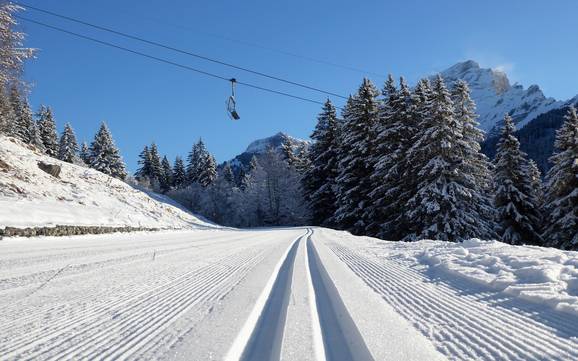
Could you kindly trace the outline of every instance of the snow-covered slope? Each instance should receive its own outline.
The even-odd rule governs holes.
[[[241,165],[247,166],[253,156],[258,156],[265,153],[270,147],[278,151],[281,151],[283,145],[287,142],[291,143],[295,148],[308,147],[310,143],[308,141],[292,137],[282,132],[280,132],[272,136],[256,140],[249,144],[245,151],[237,156],[229,162],[234,167],[238,167]]]
[[[0,360],[64,359],[183,360],[283,360],[294,361],[343,360],[415,361],[524,360],[578,360],[578,319],[572,311],[552,302],[563,298],[569,306],[577,291],[575,270],[578,253],[536,247],[510,246],[495,242],[471,241],[460,245],[436,241],[394,243],[321,228],[278,228],[254,230],[204,230],[66,237],[40,237],[24,241],[7,238],[0,245]],[[530,298],[478,281],[495,276],[508,281],[509,288],[519,287],[538,296]]]
[[[545,97],[538,85],[531,85],[526,89],[521,85],[517,84],[511,85],[507,75],[501,70],[481,68],[475,61],[469,60],[464,62],[458,63],[444,71],[441,74],[448,83],[452,83],[456,80],[461,79],[467,81],[472,92],[472,97],[476,103],[480,126],[485,131],[494,134],[497,128],[506,113],[512,116],[519,129],[541,114],[556,108],[563,106],[564,102]]]
[[[117,226],[124,226],[154,228],[188,228],[212,226],[160,195],[149,195],[123,182],[91,169],[59,161],[42,154],[35,150],[12,138],[0,136],[0,227],[13,226],[18,227],[64,225]],[[38,161],[61,166],[61,173],[57,179],[38,168]]]
[[[437,241],[423,241],[411,243],[383,241],[367,237],[354,237],[347,233],[328,230],[323,230],[319,235],[335,255],[399,313],[434,343],[437,349],[451,360],[578,360],[578,353],[577,280],[576,265],[578,253],[538,247],[512,246],[497,242],[472,241],[460,244]],[[503,280],[500,286],[490,281],[495,279]]]
[[[557,249],[531,246],[514,246],[496,241],[482,241],[474,239],[460,243],[451,243],[438,241],[424,240],[414,244],[391,245],[391,252],[410,261],[425,265],[434,271],[449,277],[457,276],[500,292],[557,310],[578,316],[578,252],[562,251]]]

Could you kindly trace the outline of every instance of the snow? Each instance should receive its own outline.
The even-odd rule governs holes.
[[[481,241],[473,239],[460,244],[454,244],[435,241],[422,241],[408,248],[415,250],[419,249],[416,253],[410,252],[410,256],[420,263],[425,264],[434,270],[453,276],[458,276],[513,296],[564,312],[578,316],[578,252],[567,252],[555,249],[529,246],[513,246],[495,241]]]
[[[289,262],[293,262],[290,258],[290,254],[294,254],[297,243],[299,239],[296,239],[285,252],[275,267],[271,276],[262,290],[247,320],[243,326],[231,348],[224,359],[227,361],[235,361],[243,358],[246,345],[250,342],[254,334],[254,330],[258,327],[266,327],[258,324],[264,322],[263,315],[266,311],[274,312],[274,309],[265,310],[271,293],[278,280],[282,267]],[[259,353],[268,350],[256,350],[254,355],[259,355]],[[270,337],[275,337],[275,335],[270,334]]]
[[[537,294],[536,285],[556,285],[569,295],[578,293],[576,270],[578,260],[575,253],[535,247],[515,247],[496,242],[473,240],[458,244],[426,240],[414,243],[394,243],[321,228],[281,228],[253,230],[217,229],[63,237],[5,238],[0,245],[0,359],[152,359],[161,360],[222,359],[247,360],[265,354],[280,360],[472,360],[578,359],[578,324],[575,314],[562,307],[542,303],[513,291],[518,286]],[[499,275],[501,283],[490,282]]]
[[[578,359],[578,319],[574,310],[577,278],[576,269],[578,253],[545,248],[507,245],[497,242],[470,240],[460,244],[429,240],[412,243],[394,243],[367,237],[354,237],[344,232],[324,230],[327,245],[350,269],[434,344],[437,350],[449,358],[459,360],[482,359],[487,360]]]
[[[434,349],[434,344],[409,323],[371,287],[365,287],[364,282],[333,254],[331,247],[337,232],[324,229],[316,229],[312,236],[312,240],[325,268],[333,281],[339,297],[343,302],[345,309],[355,321],[356,326],[372,356],[376,360],[384,361],[389,360],[402,360],[406,361],[415,360],[426,360],[433,361],[446,359],[443,355]],[[338,232],[345,237],[346,243],[358,239],[342,232]]]
[[[213,227],[215,226],[202,220],[170,201],[164,196],[144,193],[117,179],[112,178],[95,170],[60,161],[42,154],[35,150],[12,138],[0,136],[0,158],[6,165],[0,168],[0,227],[10,226],[19,227],[64,225],[125,226],[155,228],[180,228]],[[40,170],[36,164],[40,161],[61,166],[61,172],[58,179]]]
[[[246,232],[242,231],[197,230],[191,231],[120,234],[76,237],[21,239],[6,239],[0,242],[0,306],[4,310],[0,316],[0,359],[45,359],[49,358],[66,359],[96,358],[173,359],[180,355],[187,355],[183,359],[208,359],[210,354],[221,360],[246,319],[254,301],[253,295],[264,287],[264,281],[271,275],[273,267],[287,247],[303,231],[293,230],[273,233],[265,231]],[[227,314],[226,320],[218,317]]]
[[[261,139],[256,140],[250,143],[244,153],[260,154],[265,153],[270,146],[276,149],[280,149],[284,142],[288,141],[292,143],[299,144],[309,144],[306,141],[292,137],[284,133],[280,132],[272,136]]]
[[[474,61],[469,61],[458,63],[442,72],[441,74],[447,83],[450,84],[459,79],[467,81],[472,92],[472,96],[477,106],[478,120],[481,129],[487,132],[496,132],[505,114],[510,114],[520,129],[539,115],[563,106],[564,102],[550,98],[546,98],[537,85],[532,85],[526,89],[521,85],[517,84],[511,85],[507,76],[502,70],[482,68]]]

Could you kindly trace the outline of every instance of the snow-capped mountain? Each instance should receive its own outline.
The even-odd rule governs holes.
[[[562,107],[565,103],[552,98],[547,98],[540,89],[538,85],[531,85],[526,89],[520,84],[511,85],[507,75],[502,71],[494,69],[481,68],[477,62],[470,60],[459,63],[440,73],[449,85],[456,80],[462,79],[468,82],[472,93],[472,97],[476,103],[479,116],[480,127],[491,135],[496,133],[498,126],[506,113],[510,114],[516,123],[519,129],[538,116],[551,110]]]
[[[247,166],[254,155],[258,156],[265,153],[270,147],[280,152],[284,143],[289,143],[297,149],[304,147],[308,147],[310,143],[309,141],[292,137],[282,132],[280,132],[272,136],[256,140],[249,144],[245,151],[237,156],[229,162],[233,168],[238,168],[240,165]]]

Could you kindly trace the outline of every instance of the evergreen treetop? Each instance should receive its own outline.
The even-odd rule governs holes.
[[[374,133],[374,127],[379,117],[379,102],[377,98],[379,92],[368,79],[364,79],[356,95],[349,98],[344,111],[344,122],[340,140],[341,146],[339,152],[339,169],[336,182],[338,191],[337,202],[338,207],[331,220],[340,227],[356,234],[363,234],[368,219],[364,219],[364,208],[368,205],[370,188],[369,177],[373,170],[373,165],[368,161],[373,151]]]
[[[116,178],[123,180],[127,175],[124,163],[118,149],[115,144],[109,129],[103,121],[90,146],[90,154],[91,162],[90,167]]]
[[[78,148],[78,144],[73,130],[70,124],[66,123],[62,134],[59,143],[59,151],[58,158],[66,162],[73,163],[77,158]]]
[[[578,116],[574,107],[569,107],[564,123],[557,132],[555,144],[556,152],[550,159],[552,167],[548,172],[546,177],[547,191],[545,198],[545,208],[548,215],[543,235],[549,246],[565,249],[578,249],[578,130]]]
[[[498,144],[496,157],[494,161],[495,165],[494,175],[496,186],[494,200],[498,215],[500,240],[507,243],[516,244],[543,244],[539,233],[540,219],[539,209],[535,198],[528,171],[528,162],[526,154],[520,150],[520,143],[514,134],[515,126],[510,116],[506,115],[504,119],[504,123],[500,140]]]
[[[173,170],[173,183],[175,187],[179,188],[183,186],[186,182],[186,172],[184,163],[181,157],[177,156],[174,163]]]
[[[51,109],[42,105],[38,113],[39,121],[38,119],[38,124],[40,132],[40,136],[46,150],[46,154],[53,157],[57,157],[59,148],[58,143],[58,137],[56,129],[56,125],[53,117]]]

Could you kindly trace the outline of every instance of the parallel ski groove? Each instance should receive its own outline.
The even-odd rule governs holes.
[[[56,310],[46,307],[42,307],[33,314],[23,317],[21,316],[11,321],[4,321],[3,325],[3,329],[8,331],[13,327],[20,327],[26,323],[34,323],[44,313],[50,313]],[[148,288],[135,285],[136,286],[128,290],[124,289],[125,299],[140,295],[144,292],[151,292],[159,287]],[[198,271],[201,268],[197,266],[195,268],[179,275],[171,275],[166,277],[166,282],[172,282],[192,272]],[[86,300],[90,300],[98,297],[98,293],[89,292],[81,297],[75,298],[75,302],[80,303]],[[110,309],[113,304],[109,302],[106,303],[95,305],[94,308],[99,309],[101,308]],[[12,338],[11,341],[14,342],[20,339],[30,339],[30,332],[25,335],[21,335],[20,337]],[[232,238],[230,243],[248,238],[249,236],[246,235],[243,237]],[[39,333],[44,333],[49,330],[44,329],[35,331]],[[4,311],[8,313],[10,312],[10,308],[5,308]],[[150,257],[151,253],[149,251],[146,256]],[[14,308],[19,307],[15,303]],[[80,275],[77,273],[72,276]],[[164,282],[159,282],[160,284],[164,284]],[[123,300],[119,300],[118,302],[123,302]],[[50,272],[53,274],[54,270]]]
[[[257,323],[245,348],[241,357],[242,361],[261,360],[279,360],[281,352],[281,346],[287,314],[287,310],[290,294],[294,263],[299,243],[309,233],[308,229],[306,235],[299,237],[297,241],[293,243],[277,275],[269,296]]]
[[[99,313],[99,312],[108,313],[113,309],[129,303],[134,299],[143,297],[147,294],[154,294],[157,290],[162,289],[181,280],[184,277],[195,275],[195,273],[203,271],[203,267],[195,267],[194,269],[186,272],[176,277],[174,277],[165,284],[151,288],[144,289],[136,288],[128,291],[122,299],[115,301],[111,301],[93,306],[93,309],[68,319],[65,323],[60,323],[57,325],[52,327],[56,329],[60,329],[74,322],[92,317],[91,315]],[[37,329],[34,331],[23,334],[16,338],[12,338],[10,343],[14,344],[22,341],[26,342],[36,335],[43,335],[54,332],[50,325],[48,329]],[[37,312],[25,318],[19,318],[20,324],[22,326],[22,321],[32,323],[41,319],[43,312]],[[84,299],[89,299],[96,295],[90,294],[85,297],[78,298],[74,301],[81,301]],[[228,256],[222,259],[224,261],[230,258],[232,256]],[[0,348],[0,355],[5,350]]]
[[[272,274],[257,300],[252,310],[226,355],[224,360],[231,361],[248,360],[254,356],[258,356],[264,360],[279,359],[281,350],[280,345],[283,336],[287,310],[287,306],[286,302],[278,303],[273,299],[278,295],[282,301],[284,297],[289,297],[293,265],[297,246],[303,237],[310,233],[308,228],[304,235],[295,238],[277,264],[274,269]],[[275,312],[282,313],[282,317],[271,320],[276,324],[267,326],[274,329],[274,335],[268,335],[261,332],[265,318],[270,318],[270,313]],[[288,284],[282,284],[284,275],[289,277]]]
[[[218,266],[213,267],[205,267],[200,270],[196,270],[185,275],[172,284],[162,287],[158,287],[161,293],[155,293],[156,289],[151,290],[130,299],[117,302],[106,308],[102,308],[100,312],[90,313],[81,318],[71,320],[49,334],[39,338],[33,339],[34,341],[29,344],[22,344],[12,345],[13,349],[17,349],[19,354],[25,349],[39,345],[41,346],[47,343],[51,343],[49,348],[39,348],[37,355],[49,352],[66,342],[78,337],[79,334],[88,332],[94,329],[98,331],[98,327],[102,324],[110,321],[110,314],[113,309],[120,310],[127,312],[134,309],[161,294],[166,292],[171,289],[180,290],[182,286],[187,286],[187,282],[191,276],[196,282],[189,286],[195,286],[195,284],[210,280],[209,276]],[[63,339],[60,337],[67,334],[71,335],[67,338]],[[125,304],[130,306],[127,308],[123,308]],[[77,326],[82,328],[76,331]],[[67,351],[73,351],[69,347]],[[199,275],[197,276],[197,271],[199,271]],[[195,277],[204,277],[199,279]],[[37,354],[26,355],[33,356]],[[161,302],[164,298],[159,300]]]
[[[186,273],[174,279],[170,284],[147,290],[130,298],[103,304],[88,314],[82,315],[56,327],[48,333],[35,338],[30,334],[24,339],[12,340],[0,352],[3,358],[18,355],[28,357],[44,357],[51,355],[56,358],[80,356],[77,352],[100,349],[94,342],[103,341],[112,354],[120,348],[110,344],[108,337],[105,333],[111,329],[99,330],[95,329],[104,322],[110,321],[110,311],[114,309],[126,312],[136,308],[148,300],[152,303],[132,314],[126,319],[121,319],[119,332],[125,331],[127,326],[133,325],[142,330],[155,324],[159,326],[165,325],[176,317],[180,312],[184,312],[200,300],[222,297],[223,293],[217,292],[221,289],[229,290],[232,283],[243,277],[245,273],[262,259],[263,251],[254,248],[232,254],[221,259],[218,264],[214,263]],[[130,355],[131,347],[126,347],[114,354],[116,358],[123,354]],[[136,346],[141,338],[130,337],[121,341],[125,344],[134,340]],[[136,319],[145,316],[151,317],[145,323]],[[66,345],[65,353],[57,352],[59,347]],[[82,339],[78,334],[85,334],[86,338]],[[235,273],[239,273],[234,279],[230,279]],[[222,265],[223,261],[230,265]],[[130,305],[127,309],[122,305]],[[48,343],[50,347],[42,347]],[[82,341],[76,345],[77,340]],[[150,334],[157,328],[153,328]]]
[[[402,315],[415,323],[426,320],[435,327],[435,322],[431,319],[432,314],[441,321],[454,326],[441,329],[450,334],[445,336],[434,333],[442,352],[454,359],[504,359],[517,360],[540,359],[578,359],[578,343],[574,340],[551,337],[553,333],[544,325],[508,310],[495,307],[489,307],[485,304],[472,300],[465,296],[455,297],[444,284],[431,285],[419,274],[390,260],[382,260],[378,263],[340,245],[329,243],[330,248],[341,259],[372,288],[394,306]],[[503,324],[508,330],[492,327],[496,324]],[[427,334],[423,327],[417,327]]]
[[[533,358],[539,358],[545,353],[556,352],[554,348],[538,350],[533,348],[528,348],[524,343],[517,339],[513,338],[505,332],[479,323],[475,325],[462,317],[456,316],[456,310],[461,310],[460,314],[476,314],[480,310],[469,309],[460,303],[452,302],[450,298],[447,302],[427,301],[420,298],[413,298],[414,306],[419,309],[428,309],[434,311],[436,315],[443,315],[449,321],[463,332],[465,330],[469,335],[468,340],[464,342],[482,353],[484,357],[490,359],[494,357],[487,349],[496,349],[500,352],[499,359],[504,357],[516,359],[521,354],[531,354]],[[393,273],[398,275],[398,279],[405,282],[406,287],[415,286],[415,281],[407,280],[400,273]],[[485,314],[480,321],[485,319],[502,322],[507,322],[507,318],[497,320]],[[429,298],[439,298],[432,292],[425,291],[425,296]],[[474,345],[489,345],[489,348],[480,348]],[[471,343],[470,339],[477,340],[478,342]],[[501,341],[505,339],[509,340],[507,344]],[[396,265],[389,265],[392,269]],[[376,274],[383,276],[382,272]],[[367,266],[368,270],[373,267]],[[374,269],[372,270],[379,272],[379,270]],[[453,308],[454,313],[450,313]]]
[[[314,290],[324,347],[326,360],[331,361],[348,361],[355,360],[372,361],[373,359],[356,327],[324,267],[318,254],[313,245],[311,235],[307,239],[307,252],[310,274]]]

